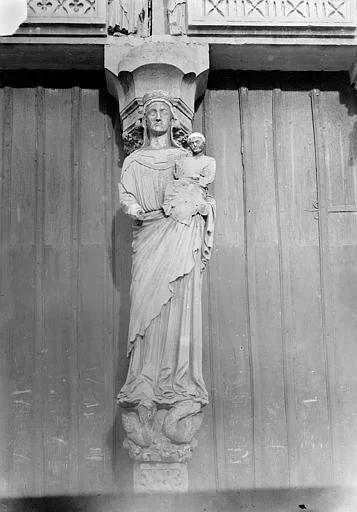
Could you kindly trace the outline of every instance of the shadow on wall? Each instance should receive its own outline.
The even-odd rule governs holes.
[[[115,392],[118,393],[125,381],[127,373],[129,361],[127,357],[127,342],[129,322],[130,305],[131,261],[131,250],[132,232],[130,219],[118,210],[113,218],[112,225],[111,265],[113,282],[119,296],[119,301],[117,313],[118,315],[118,329],[119,335],[117,353],[117,358],[115,366],[116,375],[115,380]],[[112,469],[114,477],[119,488],[127,488],[132,485],[132,472],[127,469],[132,465],[127,453],[123,446],[123,441],[125,437],[125,432],[122,426],[121,419],[121,410],[117,408],[113,426],[107,438],[110,447],[114,438],[114,452],[112,457],[113,465]]]
[[[117,318],[117,330],[118,334],[115,367],[115,393],[117,394],[125,382],[129,361],[127,357],[127,342],[129,322],[130,304],[132,226],[130,218],[119,209],[115,213],[112,220],[110,245],[108,249],[108,258],[110,265],[113,284],[117,293],[118,301],[115,305]],[[123,446],[125,434],[121,421],[121,410],[117,408],[113,425],[107,435],[107,443],[112,452],[112,472],[114,476],[115,488],[124,489],[132,487],[132,473],[129,469],[132,465],[127,452]],[[112,120],[115,136],[115,143],[118,150],[119,161],[115,164],[121,169],[124,158],[124,150],[120,127],[120,122],[116,103],[112,99],[112,108],[109,110],[113,113]],[[116,197],[115,204],[119,204],[118,197],[117,184],[113,183]],[[121,179],[118,174],[117,179]]]
[[[1,512],[126,512],[145,512],[149,511],[162,512],[234,512],[238,511],[255,512],[355,512],[357,508],[357,490],[349,488],[296,488],[291,489],[245,490],[214,493],[163,494],[139,495],[128,494],[99,496],[87,496],[69,497],[63,496],[38,499],[16,499],[0,501]]]
[[[346,106],[348,116],[352,117],[356,117],[357,113],[357,93],[353,86],[348,86],[341,90],[340,91],[340,103]],[[348,165],[352,166],[356,163],[357,155],[357,121],[354,121],[352,130],[349,135],[349,146]]]

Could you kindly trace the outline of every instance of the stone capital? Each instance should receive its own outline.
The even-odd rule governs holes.
[[[105,65],[107,85],[109,91],[118,101],[124,137],[134,133],[136,126],[142,115],[142,99],[145,94],[153,90],[163,90],[168,92],[173,99],[175,114],[185,134],[191,131],[195,102],[204,92],[206,87],[209,67],[209,57],[208,44],[173,41],[169,39],[139,41],[133,37],[132,41],[114,41],[105,48]]]

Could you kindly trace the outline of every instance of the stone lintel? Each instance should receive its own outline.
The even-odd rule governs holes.
[[[201,45],[209,45],[210,69],[251,70],[309,71],[349,71],[356,57],[356,39],[347,40],[343,38],[332,40],[327,38],[287,37],[247,37],[219,36],[202,38],[190,36],[151,36],[149,40],[159,45],[163,43]],[[117,49],[119,55],[127,53],[127,46],[135,44],[136,39],[141,45],[145,39],[132,36],[84,37],[24,36],[0,37],[1,52],[0,69],[6,70],[27,69],[57,69],[102,70],[104,66],[104,51],[114,45]]]
[[[227,69],[231,70],[268,71],[272,70],[277,71],[348,71],[354,61],[356,53],[356,45],[350,44],[319,44],[313,41],[285,41],[277,40],[274,44],[266,40],[252,42],[249,38],[241,42],[233,41],[225,41],[221,38],[216,41],[209,40],[210,50],[210,70]]]
[[[132,133],[142,114],[141,108],[143,95],[153,90],[166,90],[173,99],[175,114],[185,132],[191,131],[195,102],[204,92],[206,87],[209,67],[209,52],[207,43],[197,43],[178,41],[164,41],[142,40],[133,38],[124,42],[114,41],[105,48],[105,66],[108,90],[118,101],[124,136]]]

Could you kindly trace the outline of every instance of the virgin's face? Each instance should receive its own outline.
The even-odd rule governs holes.
[[[146,112],[146,121],[147,127],[149,134],[158,135],[162,135],[168,132],[171,122],[172,115],[169,107],[165,103],[158,101],[156,101],[150,104]]]

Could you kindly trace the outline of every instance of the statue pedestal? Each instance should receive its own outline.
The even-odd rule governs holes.
[[[188,488],[188,478],[187,465],[184,463],[140,462],[134,462],[134,492],[139,493],[162,492],[187,492]]]
[[[193,437],[200,427],[203,417],[201,410],[201,405],[190,400],[187,400],[176,404],[169,409],[163,409],[157,410],[154,403],[150,409],[148,405],[139,405],[138,409],[122,414],[123,427],[128,435],[124,441],[124,447],[128,449],[130,458],[134,460],[134,492],[139,493],[162,492],[188,492],[188,479],[187,462],[192,456],[192,452],[198,441]]]

